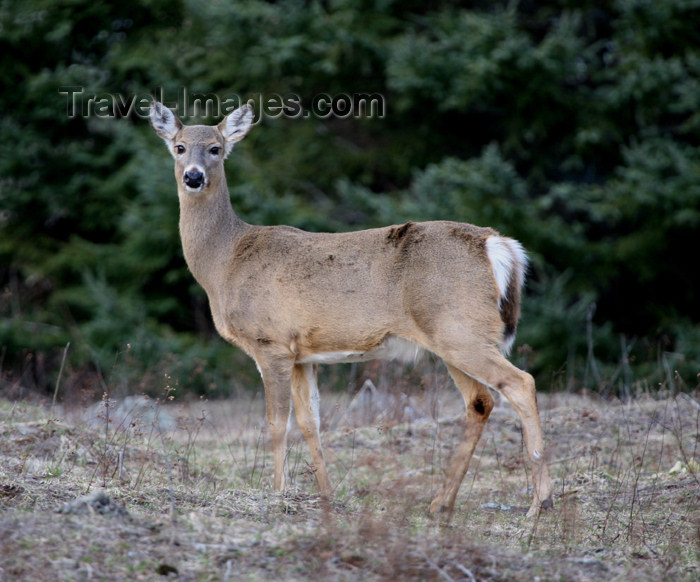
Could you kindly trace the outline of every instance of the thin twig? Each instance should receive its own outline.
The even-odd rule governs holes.
[[[600,374],[598,370],[594,354],[593,327],[593,319],[596,309],[596,305],[594,301],[588,307],[586,315],[586,331],[588,350],[588,363],[590,366],[596,385],[600,387]]]
[[[120,481],[123,481],[124,477],[124,467],[123,463],[124,459],[124,450],[120,450],[118,453],[118,476]]]
[[[152,424],[155,428],[160,438],[161,444],[165,459],[168,482],[168,489],[170,505],[171,522],[174,527],[177,525],[177,512],[172,471],[172,467],[170,459],[170,452],[167,448],[161,424],[158,421],[158,417],[161,409],[160,404],[157,404],[154,418]],[[171,542],[174,540],[175,528],[173,527],[173,535]]]
[[[690,395],[685,393],[682,393],[678,395],[683,399],[689,404],[699,410],[700,410],[700,403],[699,403],[693,398]]]
[[[224,576],[224,581],[226,581],[227,582],[230,578],[232,570],[232,562],[233,562],[230,558],[226,563],[226,568]]]
[[[168,489],[169,493],[170,503],[171,520],[173,525],[176,525],[177,521],[177,514],[175,498],[173,481],[172,474],[172,468],[169,454],[166,450],[165,458],[168,480]]]
[[[422,556],[429,566],[438,572],[439,575],[449,582],[454,582],[454,579],[447,573],[443,570],[433,561],[429,558],[425,552],[421,552]]]
[[[476,578],[475,577],[471,571],[460,564],[454,562],[450,562],[452,566],[458,569],[459,570],[469,578],[472,582],[476,582]]]
[[[102,458],[103,464],[103,487],[107,486],[106,479],[107,481],[107,463],[108,455],[107,457],[109,442],[109,426],[110,418],[109,414],[110,404],[109,392],[105,392],[103,396],[103,400],[105,405],[105,424],[104,447]]]
[[[66,345],[64,349],[61,363],[58,375],[55,386],[52,403],[49,416],[53,417],[54,410],[61,380],[67,355],[68,350],[70,346],[70,340]]]

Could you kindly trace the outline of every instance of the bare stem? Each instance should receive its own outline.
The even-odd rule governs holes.
[[[64,349],[61,363],[58,376],[56,382],[50,411],[50,415],[52,418],[56,402],[63,371],[68,352],[70,345],[70,340],[66,345]]]

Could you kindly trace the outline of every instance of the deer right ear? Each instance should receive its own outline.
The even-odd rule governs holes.
[[[182,123],[172,111],[161,103],[153,101],[150,106],[149,119],[151,125],[157,134],[169,145],[182,127]]]

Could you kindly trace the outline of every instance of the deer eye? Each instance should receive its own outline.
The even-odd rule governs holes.
[[[217,146],[213,146],[215,147],[210,148],[210,153],[213,155],[219,155],[219,154],[221,151],[221,147]]]
[[[183,145],[178,145],[174,147],[177,154],[181,154],[185,153],[186,149]]]

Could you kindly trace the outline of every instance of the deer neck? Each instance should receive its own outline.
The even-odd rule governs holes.
[[[217,286],[216,277],[226,270],[221,269],[221,264],[231,257],[233,247],[248,225],[237,216],[232,208],[226,183],[223,181],[214,192],[197,194],[193,194],[180,187],[179,191],[180,209],[180,220],[179,224],[184,256],[188,266],[195,278],[208,294]]]

